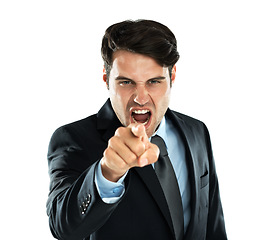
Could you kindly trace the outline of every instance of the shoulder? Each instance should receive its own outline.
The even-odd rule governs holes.
[[[57,135],[61,134],[61,135],[66,133],[77,134],[75,135],[81,134],[81,133],[90,131],[96,127],[96,115],[92,115],[83,119],[72,122],[64,125],[56,129],[53,135]]]
[[[68,146],[74,145],[75,147],[79,147],[88,140],[90,134],[94,135],[96,131],[96,115],[92,115],[90,116],[85,118],[74,122],[69,123],[57,128],[53,133],[51,139],[50,138],[49,150],[50,152],[55,150],[56,148],[61,147],[70,147]]]
[[[172,114],[173,114],[179,118],[186,120],[184,121],[193,122],[198,122],[202,123],[201,121],[192,117],[176,111],[174,110],[170,110]]]
[[[167,114],[168,118],[173,119],[171,120],[176,120],[180,122],[185,124],[188,127],[193,127],[191,128],[197,127],[201,128],[202,127],[206,127],[204,123],[202,121],[192,117],[176,111],[168,109]]]
[[[184,132],[184,134],[188,137],[196,139],[200,138],[209,141],[210,139],[209,132],[205,123],[200,120],[194,118],[184,114],[168,109],[166,115],[173,123],[176,128]]]
[[[104,125],[110,125],[114,120],[114,113],[113,111],[109,100],[106,101],[106,102],[99,111],[98,113],[92,115],[85,118],[62,126],[58,128],[55,132],[55,134],[67,132],[78,135],[86,135],[88,132],[90,135],[95,133],[98,129],[101,129],[107,127]]]

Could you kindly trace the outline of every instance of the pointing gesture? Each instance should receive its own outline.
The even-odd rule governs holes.
[[[147,165],[151,164],[157,161],[159,153],[158,147],[150,142],[146,133],[145,128],[142,124],[131,124],[127,127],[121,127],[117,129],[114,136],[108,141],[108,146],[104,152],[103,158],[101,162],[101,166],[104,177],[111,181],[115,182],[128,171],[131,167],[143,167]]]

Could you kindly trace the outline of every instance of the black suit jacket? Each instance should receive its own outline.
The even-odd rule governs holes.
[[[94,183],[95,168],[101,158],[110,138],[114,135],[115,130],[121,125],[114,112],[109,99],[98,113],[87,118],[64,126],[56,130],[52,137],[49,145],[48,158],[50,181],[50,191],[47,206],[50,228],[54,237],[59,239],[128,240],[170,240],[175,239],[171,220],[165,198],[153,169],[151,165],[143,168],[131,168],[125,180],[125,192],[123,196],[116,204],[106,204],[101,200]],[[225,231],[222,209],[219,193],[218,182],[216,174],[209,135],[206,127],[202,122],[168,109],[166,114],[167,118],[171,119],[178,130],[187,149],[187,163],[188,163],[191,188],[191,219],[184,240],[222,240],[227,239]]]

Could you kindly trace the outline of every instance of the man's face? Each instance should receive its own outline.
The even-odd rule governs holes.
[[[110,98],[112,106],[116,114],[122,125],[127,126],[132,123],[141,123],[145,126],[148,137],[152,136],[160,123],[169,105],[171,91],[169,71],[167,67],[160,66],[154,59],[144,55],[128,52],[130,51],[119,50],[113,54],[113,63],[109,78],[109,86],[108,84]],[[175,76],[175,66],[172,72],[172,83],[174,82]],[[106,82],[106,73],[103,78]]]

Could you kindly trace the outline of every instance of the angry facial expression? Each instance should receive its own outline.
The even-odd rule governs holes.
[[[147,56],[123,50],[119,50],[113,54],[113,64],[109,75],[108,84],[107,81],[106,72],[104,72],[103,80],[107,83],[109,91],[110,98],[112,106],[118,118],[124,127],[132,123],[140,123],[145,126],[148,137],[153,135],[160,123],[169,105],[171,92],[171,87],[174,82],[176,69],[174,65],[172,72],[171,79],[169,73],[168,68],[160,66],[154,59]]]

